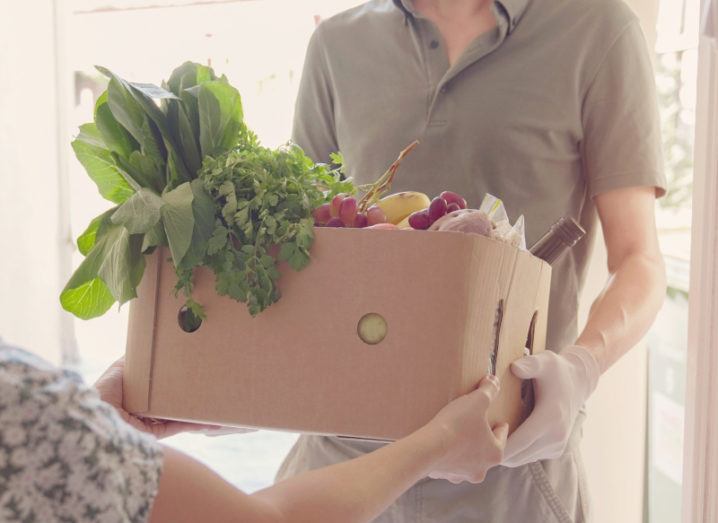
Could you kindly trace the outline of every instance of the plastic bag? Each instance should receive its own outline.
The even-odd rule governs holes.
[[[512,226],[510,222],[504,205],[501,199],[487,193],[482,202],[479,210],[483,211],[494,223],[493,237],[500,240],[508,243],[522,250],[526,250],[525,231],[525,220],[522,214]]]

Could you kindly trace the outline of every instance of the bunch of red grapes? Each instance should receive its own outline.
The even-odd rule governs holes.
[[[412,213],[409,217],[409,224],[413,229],[422,230],[426,230],[435,222],[440,218],[449,213],[466,208],[467,204],[466,200],[457,193],[450,191],[444,191],[437,197],[432,200],[429,207],[426,209]]]
[[[373,205],[367,209],[366,213],[362,213],[358,212],[358,200],[354,197],[340,194],[335,196],[330,203],[325,203],[314,210],[313,214],[316,226],[335,227],[343,227],[362,228],[382,223],[386,223],[387,219],[381,208],[377,205]]]

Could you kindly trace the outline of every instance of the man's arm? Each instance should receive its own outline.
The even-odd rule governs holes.
[[[643,336],[653,322],[663,302],[666,289],[665,267],[658,243],[655,221],[655,189],[651,187],[634,187],[607,192],[596,196],[595,200],[603,231],[608,254],[609,279],[604,289],[592,305],[587,323],[575,344],[588,348],[596,358],[602,373],[632,348]]]
[[[662,303],[665,292],[665,271],[658,245],[654,214],[655,192],[654,187],[632,187],[610,190],[595,197],[608,251],[609,281],[592,306],[586,327],[573,346],[561,348],[560,352],[545,351],[535,356],[528,356],[512,364],[512,371],[519,379],[533,379],[536,397],[535,409],[527,420],[512,434],[507,443],[504,465],[514,467],[540,460],[558,458],[564,452],[580,408],[595,389],[600,375],[640,340],[652,323]]]

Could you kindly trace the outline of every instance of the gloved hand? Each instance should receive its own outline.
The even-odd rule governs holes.
[[[558,354],[551,351],[545,351],[535,355],[523,357],[512,364],[511,369],[514,375],[522,379],[534,379],[535,401],[534,410],[524,423],[518,427],[508,439],[504,455],[503,466],[516,467],[539,460],[559,458],[566,448],[574,423],[581,407],[595,389],[600,375],[600,368],[596,359],[590,351],[580,346],[569,346]]]

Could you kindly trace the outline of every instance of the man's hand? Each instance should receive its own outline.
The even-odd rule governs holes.
[[[511,369],[516,376],[522,379],[534,379],[535,405],[533,412],[521,426],[508,438],[502,465],[509,467],[516,467],[539,460],[559,458],[566,448],[574,423],[581,407],[595,389],[600,375],[599,364],[591,352],[580,346],[566,347],[559,355],[549,350],[533,356],[526,356],[512,364]]]
[[[205,425],[173,421],[164,421],[142,418],[131,414],[123,409],[123,384],[124,358],[121,358],[108,368],[95,384],[95,388],[99,393],[102,400],[114,407],[123,419],[129,424],[138,430],[152,434],[159,439],[171,436],[182,432],[193,431],[215,430],[221,428],[213,425]]]

